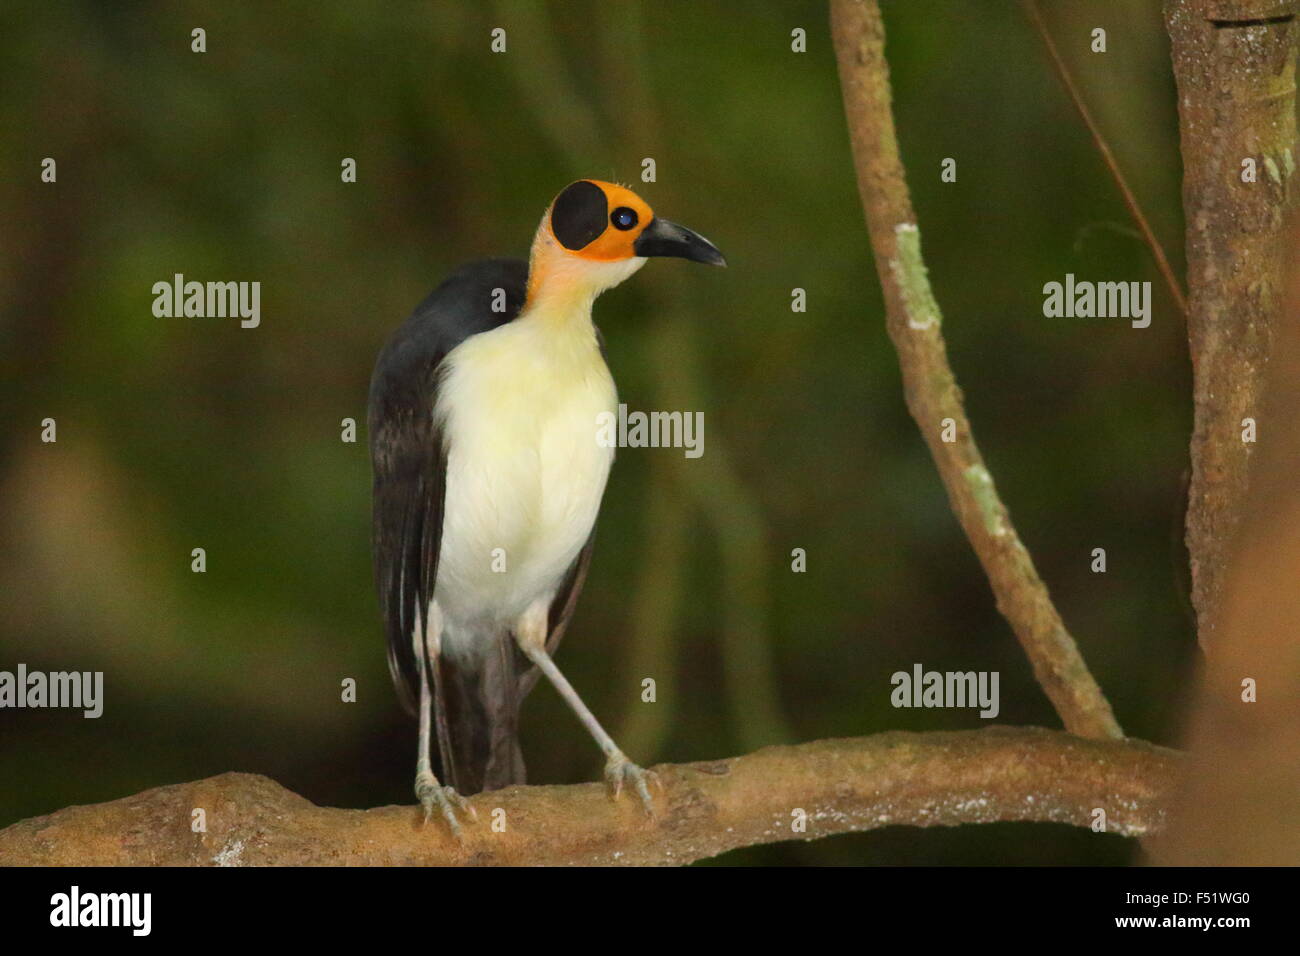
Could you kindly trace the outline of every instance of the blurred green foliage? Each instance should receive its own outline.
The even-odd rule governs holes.
[[[687,462],[674,450],[622,450],[607,490],[592,575],[558,660],[599,716],[652,749],[631,754],[642,763],[718,758],[767,742],[982,725],[973,711],[891,709],[889,675],[912,667],[1002,672],[1002,722],[1058,725],[954,520],[926,451],[904,407],[853,175],[826,15],[820,2],[719,3],[97,3],[6,4],[0,15],[0,364],[3,371],[0,668],[105,670],[105,716],[46,711],[0,712],[0,822],[230,770],[263,772],[316,802],[350,807],[410,802],[415,733],[390,690],[371,579],[366,441],[340,442],[341,419],[363,420],[371,361],[387,335],[452,266],[478,256],[523,254],[547,202],[568,181],[587,176],[631,182],[658,211],[708,234],[731,260],[724,272],[658,261],[596,305],[612,368],[630,407],[704,410],[706,456]],[[1065,618],[1128,734],[1171,743],[1194,646],[1181,588],[1180,520],[1190,405],[1184,328],[1101,163],[1015,2],[915,0],[884,4],[897,122],[954,367],[990,469]],[[1050,25],[1177,268],[1182,264],[1175,98],[1157,2],[1046,3]],[[1046,824],[896,831],[742,851],[721,863],[1082,863],[1132,860],[1133,843]],[[598,779],[600,755],[548,687],[525,706],[525,753],[536,782]],[[1043,318],[1041,286],[1070,272],[1082,278],[1153,281],[1156,321],[1145,331],[1119,320]],[[189,278],[262,282],[262,326],[244,331],[234,319],[155,319],[150,286],[178,272]],[[1108,29],[1108,53],[1087,51],[1092,27]],[[42,418],[58,420],[58,444],[38,441]],[[644,676],[657,679],[659,704],[639,702]],[[488,32],[506,27],[508,52],[491,54]],[[1092,548],[1107,548],[1108,573],[1089,572]],[[658,183],[639,183],[642,158],[656,158]],[[207,549],[208,572],[190,573],[190,549]],[[45,156],[58,160],[58,183],[39,182]],[[340,183],[342,158],[357,159],[358,182]],[[957,159],[957,183],[939,181],[942,158]],[[345,677],[358,680],[358,703],[339,702]],[[190,52],[192,28],[207,30],[207,53]],[[806,29],[808,53],[790,52],[793,28]],[[790,572],[795,547],[807,549],[807,573]],[[807,290],[807,312],[790,311],[794,287]]]

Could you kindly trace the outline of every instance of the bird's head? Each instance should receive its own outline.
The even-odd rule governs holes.
[[[550,205],[535,236],[531,256],[528,294],[530,299],[547,291],[593,296],[622,282],[641,267],[649,256],[674,257],[725,267],[725,258],[714,245],[694,231],[657,217],[648,204],[628,188],[598,180],[580,180],[567,186]]]

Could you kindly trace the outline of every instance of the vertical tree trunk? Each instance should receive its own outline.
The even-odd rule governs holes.
[[[1293,866],[1300,862],[1300,640],[1300,587],[1300,483],[1296,482],[1300,453],[1300,428],[1274,427],[1254,458],[1238,543],[1225,571],[1218,632],[1212,653],[1204,669],[1187,729],[1191,754],[1171,813],[1168,834],[1146,844],[1156,864],[1190,866],[1260,865]],[[1292,276],[1282,322],[1277,326],[1264,398],[1268,422],[1295,422],[1300,414],[1300,306],[1300,230],[1296,229],[1286,258]]]
[[[1253,445],[1243,440],[1244,420],[1255,419],[1261,442],[1270,440],[1269,431],[1290,426],[1260,419],[1260,395],[1283,289],[1284,214],[1297,194],[1291,184],[1297,161],[1295,104],[1296,0],[1166,0],[1165,12],[1178,91],[1184,177],[1183,198],[1187,225],[1190,348],[1194,374],[1194,428],[1190,450],[1192,470],[1186,529],[1198,630],[1203,649],[1211,648],[1219,622],[1224,567],[1240,523]],[[1255,182],[1242,179],[1252,160]]]

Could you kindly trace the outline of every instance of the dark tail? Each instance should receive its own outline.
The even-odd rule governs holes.
[[[525,783],[526,772],[518,737],[519,712],[524,694],[520,686],[520,675],[529,667],[508,631],[497,637],[493,651],[473,669],[465,662],[440,657],[437,702],[435,707],[437,740],[442,759],[442,780],[464,795]]]

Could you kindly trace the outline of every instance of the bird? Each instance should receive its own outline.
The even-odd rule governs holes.
[[[617,409],[617,391],[592,314],[595,298],[634,275],[652,257],[672,257],[725,267],[724,255],[702,235],[659,216],[629,187],[587,178],[567,185],[546,208],[526,259],[491,258],[462,265],[421,302],[378,354],[369,389],[367,425],[372,468],[372,544],[374,571],[391,673],[400,701],[418,721],[415,791],[427,823],[438,810],[459,838],[461,813],[476,816],[466,796],[526,781],[518,734],[521,703],[542,675],[552,684],[605,754],[605,781],[616,800],[626,786],[652,814],[651,775],[623,754],[552,659],[571,620],[591,562],[596,520],[614,455],[609,440],[598,440],[597,422]]]

